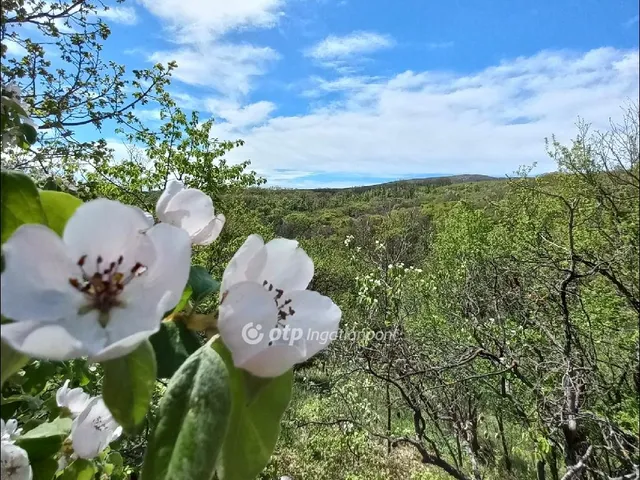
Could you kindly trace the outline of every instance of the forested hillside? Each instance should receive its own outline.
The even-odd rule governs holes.
[[[245,162],[225,160],[244,141],[216,138],[213,118],[203,118],[170,89],[175,62],[138,70],[104,59],[102,46],[110,34],[95,5],[84,0],[8,0],[1,9],[2,259],[1,472],[3,480],[366,480],[639,480],[640,308],[640,114],[637,102],[622,105],[622,117],[600,132],[579,121],[572,142],[546,141],[555,172],[537,176],[526,166],[510,179],[475,174],[408,180],[344,189],[274,189]],[[307,335],[294,340],[245,335],[248,329],[280,332],[295,326]],[[115,154],[104,138],[111,131],[127,144],[125,153]],[[158,110],[153,123],[138,112],[146,103]]]
[[[638,174],[636,121],[633,132],[616,128],[605,137],[579,137],[571,148],[551,144],[560,172],[542,177],[454,183],[445,178],[423,182],[401,182],[367,188],[329,191],[251,190],[247,200],[274,234],[298,238],[317,264],[312,288],[336,298],[344,312],[343,330],[369,331],[373,338],[339,338],[326,354],[297,370],[295,395],[270,472],[287,473],[293,478],[569,478],[567,469],[588,470],[593,478],[634,478],[637,463],[638,401]],[[619,163],[609,149],[622,156],[632,163]]]

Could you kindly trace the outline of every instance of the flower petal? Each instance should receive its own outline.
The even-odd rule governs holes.
[[[253,282],[242,282],[232,286],[219,308],[218,329],[223,341],[231,353],[235,365],[240,366],[269,346],[269,331],[276,326],[277,318],[277,309],[274,303],[273,295],[268,292],[260,285]]]
[[[61,387],[57,390],[56,395],[56,402],[59,407],[66,407],[67,401],[67,395],[69,390],[68,386],[71,380],[67,379]]]
[[[148,225],[148,227],[152,227],[155,223],[155,221],[153,215],[136,206],[130,206],[133,208],[137,210],[139,214],[141,214],[143,218],[144,218]]]
[[[306,289],[314,274],[314,266],[312,261],[303,249],[298,246],[298,241],[278,238],[267,243],[264,248],[266,252],[266,263],[262,267],[262,260],[259,260],[259,256],[255,256],[247,267],[248,278],[261,283],[265,280],[286,292],[296,290],[302,290]]]
[[[146,339],[158,331],[160,327],[160,320],[158,320],[157,327],[153,329],[145,330],[137,330],[136,332],[112,342],[109,342],[107,346],[98,352],[91,354],[88,359],[91,362],[101,362],[124,356],[130,353]],[[131,316],[127,315],[126,317],[122,317],[117,323],[121,325],[123,324],[122,320],[125,319],[131,321]],[[110,318],[110,324],[114,320]]]
[[[102,361],[125,355],[133,350],[143,341],[158,330],[164,313],[174,307],[179,301],[188,280],[191,254],[191,241],[185,230],[166,224],[157,224],[146,232],[156,252],[156,260],[145,273],[131,281],[125,288],[121,294],[123,306],[112,308],[109,314],[109,321],[105,328],[107,338],[107,346],[99,352],[95,352],[90,358],[94,361]]]
[[[102,397],[95,397],[89,403],[82,413],[75,419],[72,425],[71,437],[74,453],[81,458],[90,459],[95,457],[108,446],[114,433],[119,426],[104,403]]]
[[[33,477],[33,473],[30,464],[27,452],[23,449],[15,445],[7,443],[1,443],[0,460],[1,465],[0,470],[0,477],[4,480],[31,480]]]
[[[164,312],[173,307],[179,302],[189,277],[191,257],[191,242],[189,236],[181,229],[165,224],[160,224],[155,226],[146,233],[151,240],[157,253],[156,261],[149,269],[148,274],[144,279],[145,287],[150,290],[152,286],[158,294],[158,300],[162,299],[163,303],[158,306],[158,311]]]
[[[117,440],[121,435],[123,431],[123,428],[120,426],[118,426],[112,434],[110,439],[109,442],[110,443]]]
[[[282,375],[289,370],[296,364],[306,360],[302,351],[294,345],[282,344],[274,344],[261,351],[243,363],[235,366],[242,368],[259,377],[274,377]]]
[[[2,292],[0,299],[0,309],[3,315],[16,321],[27,321],[50,322],[70,315],[74,315],[83,299],[83,295],[70,285],[69,279],[81,276],[80,268],[71,259],[63,242],[53,231],[42,225],[27,224],[19,227],[3,246],[5,269],[0,278],[0,288]]]
[[[3,324],[0,330],[1,337],[13,348],[32,357],[60,361],[81,357],[101,350],[106,342],[106,337],[97,320],[97,313],[91,312],[84,316],[88,318],[73,316],[77,323],[66,321],[60,324],[52,323],[45,323],[26,321]],[[69,329],[68,324],[75,328]],[[72,330],[76,336],[71,334]]]
[[[70,390],[68,396],[67,407],[71,413],[74,417],[80,414],[84,410],[91,399],[90,395],[82,390],[81,388],[75,388]]]
[[[8,434],[11,439],[13,439],[19,435],[21,431],[22,430],[18,428],[18,423],[16,419],[10,419],[6,422],[5,427],[5,433]]]
[[[184,189],[184,185],[180,182],[176,180],[169,180],[164,191],[161,195],[156,205],[156,214],[160,220],[160,221],[166,222],[164,215],[166,211],[169,201],[178,193]]]
[[[208,225],[195,235],[192,238],[192,243],[196,245],[208,245],[217,239],[221,232],[226,220],[224,214],[218,214],[210,221]]]
[[[90,395],[79,388],[69,389],[68,386],[70,381],[67,379],[61,388],[60,387],[56,393],[56,402],[59,407],[63,408],[67,408],[70,412],[73,418],[77,417],[85,408],[91,399]]]
[[[141,233],[149,228],[148,222],[142,214],[135,208],[116,201],[101,199],[96,199],[81,205],[70,218],[65,227],[63,238],[74,261],[78,261],[81,257],[86,256],[85,263],[85,271],[90,275],[98,270],[97,260],[100,256],[102,260],[100,270],[109,266],[110,262],[118,262],[119,257],[123,256],[123,261],[119,268],[119,272],[128,272],[138,261],[147,267],[154,262],[153,248],[149,248],[150,241],[147,236]]]
[[[261,235],[253,234],[248,237],[240,248],[236,252],[225,269],[220,290],[221,296],[233,285],[240,282],[250,280],[246,274],[247,266],[254,256],[261,252],[263,261],[266,262],[266,252],[263,251],[264,242]]]
[[[328,346],[331,341],[337,334],[342,313],[340,309],[330,298],[313,291],[303,290],[286,293],[287,299],[291,299],[291,304],[295,310],[295,314],[287,318],[290,328],[301,328],[304,333],[306,356],[305,360],[311,357]]]
[[[192,238],[208,225],[215,216],[213,203],[210,197],[198,189],[187,189],[179,192],[169,200],[165,212],[164,210],[162,221],[181,228],[187,231]]]

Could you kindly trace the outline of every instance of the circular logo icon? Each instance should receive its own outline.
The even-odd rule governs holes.
[[[243,341],[250,345],[255,345],[261,342],[264,337],[264,334],[260,332],[262,325],[258,325],[254,326],[253,322],[250,322],[242,328],[241,334]]]

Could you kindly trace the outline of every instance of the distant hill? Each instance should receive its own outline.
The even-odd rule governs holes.
[[[379,185],[405,184],[428,185],[443,185],[443,179],[446,184],[450,184],[497,180],[504,180],[504,178],[495,177],[478,174],[461,174],[461,175],[421,178],[409,179],[405,179],[384,183]]]
[[[501,178],[477,174],[463,174],[457,175],[436,177],[405,179],[377,184],[363,186],[336,188],[294,189],[302,191],[311,191],[321,193],[326,193],[350,191],[357,193],[361,193],[373,189],[384,187],[411,185],[425,186],[429,185],[434,186],[441,186],[464,183],[505,180],[505,178]]]

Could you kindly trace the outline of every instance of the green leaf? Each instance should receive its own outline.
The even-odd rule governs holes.
[[[33,480],[52,480],[58,468],[58,463],[55,459],[51,458],[45,458],[38,461],[31,461],[31,465],[33,473]]]
[[[34,144],[37,140],[37,132],[35,128],[31,125],[26,123],[20,123],[20,130],[24,136],[25,140],[30,144]]]
[[[32,462],[51,457],[59,451],[64,441],[68,436],[71,430],[72,420],[69,418],[57,418],[53,421],[41,424],[17,438],[16,444],[28,452],[29,458]]]
[[[187,284],[186,288],[185,289],[179,302],[173,310],[172,313],[178,313],[184,309],[187,305],[193,293],[193,290],[191,286]]]
[[[170,381],[166,392],[159,405],[157,425],[149,441],[141,476],[142,480],[191,480],[212,479],[219,451],[225,438],[231,405],[227,368],[218,354],[208,344],[202,347],[183,364]]]
[[[16,351],[3,341],[0,341],[0,369],[1,373],[0,378],[0,388],[6,380],[21,369],[25,365],[29,362],[29,357],[24,355],[21,353]]]
[[[6,405],[14,403],[25,403],[27,408],[33,410],[37,410],[42,406],[44,402],[39,398],[31,395],[23,394],[17,394],[15,395],[11,395],[7,397],[3,397],[0,401],[0,405]]]
[[[185,362],[189,356],[201,347],[201,342],[195,333],[190,330],[181,322],[168,321],[162,323],[159,331],[150,337],[150,341],[153,347],[157,361],[157,374],[158,378],[170,378],[180,367]]]
[[[149,341],[147,339],[128,355],[101,363],[104,373],[102,393],[104,401],[116,421],[122,426],[125,431],[133,433],[144,419],[149,408],[155,386],[156,374],[156,361],[153,349]]]
[[[196,304],[202,301],[206,297],[211,294],[219,291],[220,283],[211,277],[211,276],[205,268],[201,266],[191,266],[188,283],[191,287],[193,291],[192,298]]]
[[[78,207],[83,204],[81,200],[67,193],[48,190],[40,190],[40,201],[49,227],[61,236],[62,236],[66,223]]]
[[[231,392],[233,401],[229,426],[216,469],[219,480],[254,480],[268,463],[275,447],[279,435],[281,418],[290,402],[293,377],[292,371],[271,379],[257,379],[243,370],[234,367],[230,353],[219,339],[212,346],[222,356],[229,370]]]
[[[77,459],[65,468],[58,480],[93,480],[94,476],[96,472],[96,468],[91,461],[84,459]]]
[[[111,451],[108,456],[107,458],[107,462],[112,465],[115,471],[118,471],[123,469],[123,465],[124,465],[123,459],[120,453],[115,451]]]
[[[21,224],[29,223],[46,224],[46,218],[38,194],[38,190],[32,180],[28,176],[17,172],[1,171],[0,199],[1,239],[3,244]]]

